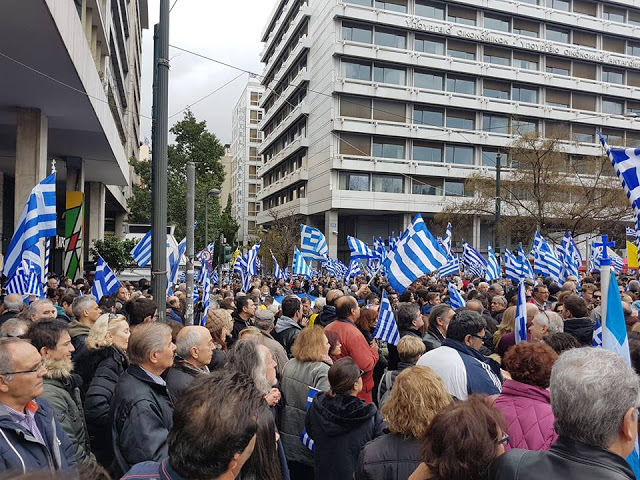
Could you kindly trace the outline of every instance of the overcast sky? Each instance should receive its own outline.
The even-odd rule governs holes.
[[[258,58],[263,46],[260,40],[261,32],[277,0],[178,0],[171,13],[170,44],[259,73],[263,67]],[[186,53],[170,49],[169,110],[170,116],[238,76],[238,71]],[[209,131],[213,132],[223,144],[231,142],[231,117],[233,109],[247,83],[248,75],[244,73],[239,79],[191,108],[197,120],[206,120]],[[141,114],[151,116],[153,44],[153,26],[159,20],[159,0],[149,0],[149,29],[143,32],[143,53]],[[151,120],[141,117],[141,136],[151,138]],[[183,117],[181,113],[169,119],[170,126]]]

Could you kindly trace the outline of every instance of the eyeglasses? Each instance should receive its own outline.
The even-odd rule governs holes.
[[[593,295],[593,298],[601,299],[602,298],[601,295]]]
[[[501,439],[497,442],[499,446],[500,445],[504,445],[508,444],[509,440],[510,439],[508,434],[505,433]]]
[[[35,373],[39,372],[42,368],[46,368],[44,364],[44,361],[41,361],[37,366],[32,369],[23,371],[7,372],[0,372],[0,375],[11,375],[24,374]]]
[[[476,334],[470,334],[470,336],[483,340],[483,341],[487,339],[487,335],[486,332],[484,336],[480,336]]]
[[[361,369],[359,371],[359,377],[362,377],[363,376],[365,372]]]

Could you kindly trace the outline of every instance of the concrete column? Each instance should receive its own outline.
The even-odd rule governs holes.
[[[403,230],[400,232],[398,232],[398,237],[410,226],[413,219],[413,215],[410,213],[404,213],[403,216]]]
[[[39,109],[19,109],[17,113],[16,158],[15,166],[14,229],[18,225],[20,216],[33,187],[46,176],[47,166],[48,119]]]
[[[334,210],[329,210],[325,212],[325,225],[324,230],[325,236],[329,250],[329,256],[335,258],[337,257],[338,239],[338,211]]]
[[[88,183],[89,191],[86,196],[87,202],[87,207],[85,211],[85,221],[88,226],[86,230],[86,239],[87,259],[88,257],[88,249],[92,246],[94,241],[104,239],[104,234],[106,191],[105,185],[99,182],[92,182]]]
[[[480,218],[479,216],[474,216],[473,220],[472,235],[473,242],[472,245],[473,246],[480,251],[481,247],[480,242],[481,235],[480,234],[480,227],[481,223]]]
[[[124,238],[125,234],[125,224],[127,220],[127,212],[122,212],[120,213],[116,213],[115,218],[115,232],[116,236],[120,238]]]

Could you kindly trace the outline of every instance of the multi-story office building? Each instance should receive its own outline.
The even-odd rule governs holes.
[[[127,212],[126,199],[130,190],[129,157],[138,157],[139,137],[141,58],[142,29],[147,28],[147,0],[101,0],[35,1],[7,0],[0,3],[0,155],[0,186],[2,190],[2,236],[4,253],[31,189],[51,171],[51,160],[56,160],[60,246],[66,241],[66,248],[53,253],[55,272],[77,276],[82,274],[81,264],[92,242],[103,237],[105,231],[123,235]]]
[[[232,212],[239,226],[237,240],[243,244],[247,244],[248,240],[256,233],[257,216],[260,211],[260,203],[257,197],[261,190],[262,180],[258,177],[257,170],[261,164],[259,153],[259,149],[262,139],[262,132],[257,128],[264,114],[260,104],[264,89],[256,79],[251,78],[241,95],[233,111],[232,126],[232,138],[231,151],[232,155],[231,174]],[[227,198],[223,198],[222,202],[223,208]]]
[[[354,235],[370,243],[372,235],[384,236],[401,231],[418,211],[427,219],[471,193],[465,191],[465,179],[479,171],[492,171],[500,149],[505,167],[509,167],[508,148],[518,135],[532,130],[548,136],[560,132],[567,137],[566,151],[582,162],[603,155],[596,138],[596,128],[601,126],[611,145],[640,145],[640,134],[634,114],[640,111],[640,7],[630,1],[552,0],[455,0],[280,0],[263,30],[264,93],[263,142],[260,152],[264,162],[258,173],[263,179],[261,224],[270,222],[269,209],[293,208],[325,232],[332,256],[346,246],[346,235]],[[465,238],[483,246],[491,236],[491,222],[477,217]]]
[[[231,144],[225,144],[224,147],[225,153],[220,159],[225,174],[225,178],[221,186],[220,200],[221,208],[224,209],[231,193],[231,189],[233,177],[232,165],[233,161],[233,157],[231,151]]]

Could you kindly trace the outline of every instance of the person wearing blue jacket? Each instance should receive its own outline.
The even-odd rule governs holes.
[[[16,338],[0,338],[0,471],[27,472],[37,470],[58,470],[67,471],[69,478],[77,478],[75,449],[56,418],[53,407],[44,399],[38,398],[43,392],[43,379],[47,371],[43,364],[40,354],[29,342]]]

